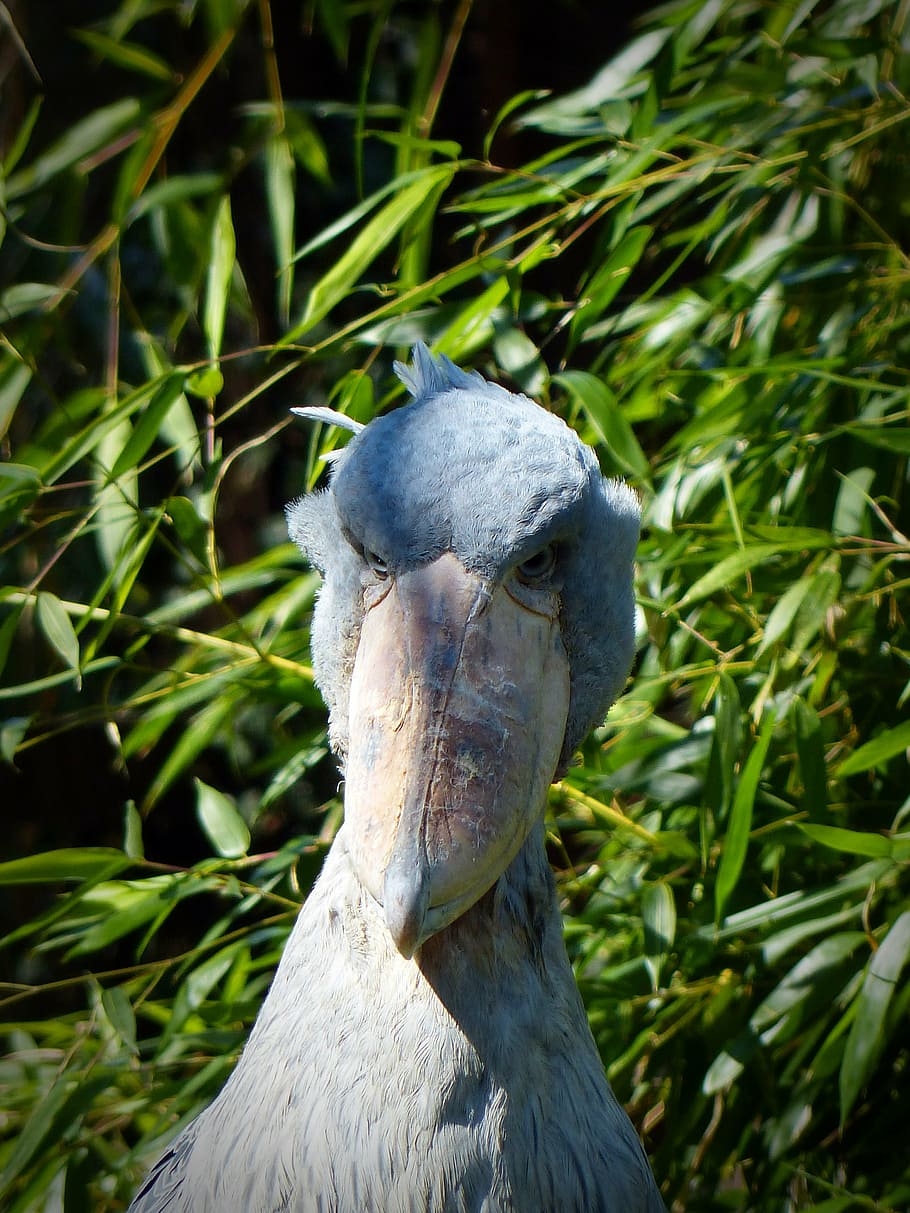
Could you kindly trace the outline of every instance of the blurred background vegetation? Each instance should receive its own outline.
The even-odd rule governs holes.
[[[907,0],[681,0],[616,16],[601,4],[477,0],[120,0],[9,1],[0,7],[0,795],[3,813],[0,1110],[0,1205],[11,1212],[124,1210],[139,1178],[176,1129],[210,1099],[231,1068],[340,815],[321,702],[309,674],[308,623],[316,580],[286,539],[282,505],[319,479],[322,455],[346,435],[289,422],[289,405],[328,403],[363,420],[403,401],[390,365],[417,338],[560,412],[642,496],[645,521],[639,566],[639,657],[627,693],[551,797],[550,844],[565,909],[567,942],[609,1075],[643,1135],[670,1210],[904,1210],[910,1207],[908,661],[910,386],[910,30]]]

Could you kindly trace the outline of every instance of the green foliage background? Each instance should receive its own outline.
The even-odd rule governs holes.
[[[208,1102],[229,1071],[340,815],[321,706],[308,669],[308,622],[316,581],[286,540],[280,505],[314,482],[341,432],[290,425],[289,405],[326,402],[363,420],[403,399],[389,368],[415,338],[549,404],[594,445],[606,473],[625,475],[643,496],[638,663],[627,693],[551,797],[551,846],[566,911],[566,938],[610,1077],[643,1133],[670,1210],[896,1210],[910,1208],[908,694],[908,466],[910,32],[907,0],[698,0],[654,8],[593,76],[554,96],[522,90],[472,140],[477,114],[445,107],[478,17],[470,1],[429,6],[384,0],[292,6],[309,67],[327,64],[325,94],[283,58],[268,0],[109,0],[73,26],[30,34],[7,9],[0,190],[0,739],[5,846],[0,1085],[0,1202],[7,1211],[124,1209],[139,1178],[176,1129]],[[56,40],[58,60],[79,55],[81,89],[59,93],[31,49]],[[231,79],[255,85],[232,99]]]

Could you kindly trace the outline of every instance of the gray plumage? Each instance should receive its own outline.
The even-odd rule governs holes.
[[[415,401],[358,431],[333,466],[329,489],[289,507],[290,533],[325,576],[313,626],[314,667],[330,711],[332,744],[347,767],[346,818],[294,928],[274,981],[236,1069],[215,1102],[186,1129],[155,1167],[130,1209],[135,1213],[632,1213],[657,1213],[664,1209],[635,1131],[609,1089],[566,955],[555,890],[544,852],[542,814],[546,782],[606,710],[625,678],[632,652],[631,568],[638,527],[637,503],[628,488],[603,480],[593,455],[562,422],[530,402],[417,347],[411,368],[397,367]],[[384,769],[363,751],[402,731],[402,719],[383,720],[384,704],[365,712],[353,702],[368,679],[365,618],[434,569],[465,581],[475,596],[457,644],[427,665],[427,718],[434,721],[432,780],[420,783],[418,849],[406,838],[411,792],[392,797],[394,842],[384,841],[385,885],[364,880],[363,835],[372,842],[380,815],[364,830],[358,771],[380,783]],[[497,773],[505,758],[484,764],[479,737],[517,746],[533,720],[519,721],[523,699],[492,655],[482,674],[498,686],[458,682],[476,634],[493,636],[499,612],[517,632],[520,653],[540,634],[546,661],[567,660],[568,682],[555,745],[527,749],[547,772],[526,806],[527,822],[502,851],[504,868],[469,890],[485,831],[512,793]],[[414,855],[415,875],[397,919],[389,903]],[[454,895],[438,893],[447,863],[466,872]],[[432,591],[429,597],[432,627],[450,626]],[[423,711],[410,663],[406,702]],[[448,802],[467,787],[473,798],[445,818]],[[486,728],[497,694],[507,722]],[[379,632],[379,665],[395,642]],[[441,792],[435,782],[446,762],[455,763]],[[443,813],[442,832],[427,819]]]

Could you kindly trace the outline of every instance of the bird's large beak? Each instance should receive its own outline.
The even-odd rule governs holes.
[[[466,569],[448,553],[431,564],[390,579],[388,591],[365,614],[351,685],[345,811],[349,852],[362,883],[382,905],[388,928],[399,951],[409,958],[425,940],[460,916],[493,885],[515,856],[541,812],[563,745],[569,698],[569,672],[555,611],[537,612]]]

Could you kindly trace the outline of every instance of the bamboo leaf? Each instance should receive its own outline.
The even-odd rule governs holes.
[[[47,591],[42,591],[37,594],[36,618],[38,625],[48,641],[67,666],[78,675],[80,664],[80,648],[78,639],[69,616],[57,596]]]
[[[658,987],[661,970],[673,945],[676,931],[676,907],[672,889],[666,881],[660,881],[646,887],[643,893],[641,903],[645,955],[654,988]]]
[[[32,378],[32,369],[25,363],[16,358],[0,356],[0,439],[7,433],[15,411]]]
[[[161,1049],[165,1048],[182,1029],[189,1015],[200,1007],[212,990],[230,969],[237,955],[246,945],[240,941],[220,950],[198,965],[188,974],[177,993],[167,1025],[161,1037]]]
[[[890,759],[910,748],[910,720],[903,723],[883,731],[870,741],[862,745],[839,764],[835,773],[841,779],[887,763]]]
[[[174,73],[167,63],[149,49],[136,43],[115,39],[97,31],[82,29],[75,29],[72,34],[102,58],[127,70],[134,71],[158,80],[170,82],[174,79]]]
[[[0,294],[0,322],[6,323],[19,316],[39,310],[52,301],[61,297],[60,288],[56,285],[37,282],[22,282],[9,287]]]
[[[800,607],[810,588],[810,578],[800,577],[793,581],[773,606],[766,619],[761,640],[756,655],[759,656],[784,636],[791,625]]]
[[[450,182],[455,170],[453,164],[427,168],[382,207],[360,231],[336,263],[312,288],[301,320],[284,338],[284,343],[295,342],[331,311],[333,307],[345,297],[380,252],[385,249],[411,217],[434,195],[442,191]]]
[[[61,138],[27,167],[14,174],[6,183],[7,195],[9,199],[40,188],[54,177],[72,167],[114,139],[140,116],[140,103],[135,98],[124,98],[96,111],[69,127]]]
[[[857,1004],[840,1071],[839,1083],[841,1110],[841,1125],[843,1125],[859,1094],[871,1075],[890,1034],[886,1024],[889,1008],[897,990],[901,973],[910,957],[910,911],[904,911],[894,922],[870,961],[857,1000]]]
[[[103,990],[101,1000],[104,1011],[112,1026],[131,1054],[138,1054],[136,1039],[136,1019],[130,999],[121,986],[114,986]]]
[[[273,135],[268,141],[265,151],[265,177],[273,244],[278,275],[279,313],[283,323],[288,324],[294,272],[293,253],[295,204],[294,185],[294,160],[288,141],[283,135]]]
[[[890,857],[893,852],[893,845],[890,839],[878,834],[856,831],[843,828],[816,824],[797,823],[799,829],[811,839],[825,846],[844,853],[874,857]]]
[[[773,711],[768,711],[764,717],[759,734],[746,761],[735,792],[715,885],[715,922],[720,923],[727,903],[738,882],[747,852],[756,792],[772,736],[775,720]]]
[[[815,710],[800,697],[794,704],[795,730],[797,749],[803,788],[803,803],[808,809],[810,817],[818,817],[824,810],[827,804],[827,769],[821,723]]]
[[[184,375],[177,373],[167,377],[142,410],[139,420],[130,430],[129,434],[113,464],[110,474],[114,481],[137,466],[157,436],[168,414],[175,403],[182,396]]]
[[[0,885],[10,885],[34,883],[51,883],[65,881],[89,881],[101,878],[109,879],[131,865],[131,859],[122,852],[112,848],[98,847],[57,849],[29,856],[0,864]]]
[[[247,853],[250,843],[249,829],[230,799],[196,777],[195,782],[197,797],[197,817],[210,842],[218,854],[230,858],[238,857]]]
[[[624,469],[646,481],[650,480],[650,467],[631,426],[612,392],[603,381],[588,372],[578,371],[568,371],[553,376],[553,382],[562,385],[579,404],[585,415],[594,427],[600,439]]]
[[[210,359],[215,362],[220,355],[236,251],[236,243],[231,213],[230,198],[226,195],[221,198],[216,211],[210,238],[209,267],[206,281],[205,302],[203,314],[203,326],[207,341]]]

